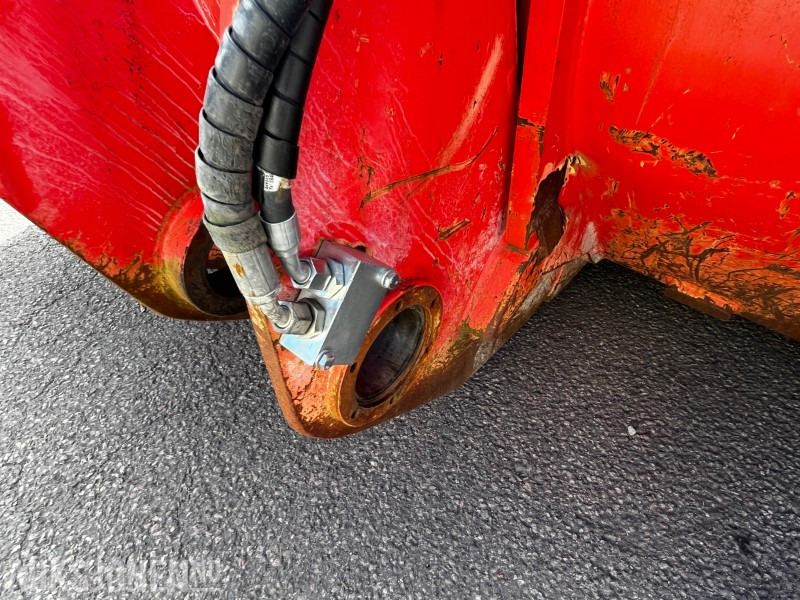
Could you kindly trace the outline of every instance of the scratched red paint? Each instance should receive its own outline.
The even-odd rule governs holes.
[[[545,147],[545,156],[580,153],[589,166],[580,186],[567,186],[562,201],[568,211],[585,213],[597,229],[601,255],[712,301],[796,337],[800,335],[800,211],[784,202],[800,185],[793,146],[800,133],[800,68],[791,62],[791,40],[800,40],[800,4],[755,0],[740,3],[683,2],[643,3],[600,1],[586,4],[572,35],[580,34],[580,46],[564,47],[560,61],[571,66],[571,72],[563,71],[555,85],[571,99],[564,112],[565,129]],[[611,104],[600,84],[607,73],[620,74]],[[608,179],[617,182],[612,193],[608,193]]]

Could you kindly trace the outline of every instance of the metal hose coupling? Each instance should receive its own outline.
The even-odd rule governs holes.
[[[303,300],[296,302],[278,301],[278,305],[285,309],[285,314],[272,320],[277,332],[286,335],[295,335],[310,338],[319,334],[323,331],[325,320],[325,312],[319,304],[312,300]]]
[[[221,250],[240,291],[248,303],[257,308],[272,321],[279,333],[298,335],[313,335],[315,328],[321,327],[325,313],[308,301],[295,302],[279,301],[277,297],[281,288],[280,277],[271,259],[267,245],[267,238],[258,215],[254,214],[244,221],[223,226],[212,223],[209,219],[207,210],[205,225],[215,243]],[[213,201],[209,200],[207,204],[211,205]]]
[[[279,259],[284,270],[298,287],[308,283],[312,275],[312,271],[306,262],[301,261],[299,254],[301,239],[299,223],[291,198],[291,180],[258,169],[262,182],[262,220],[267,233],[269,244],[274,253]],[[284,216],[287,211],[292,214],[287,218],[276,222],[275,219]],[[276,210],[275,206],[285,206],[286,210]]]
[[[281,345],[305,362],[321,369],[328,369],[335,365],[352,365],[361,348],[367,333],[387,292],[399,284],[399,276],[395,270],[360,251],[325,240],[314,258],[302,259],[311,269],[313,273],[308,283],[302,286],[297,303],[308,302],[318,309],[323,318],[316,320],[313,335],[293,334],[283,334],[280,340]]]

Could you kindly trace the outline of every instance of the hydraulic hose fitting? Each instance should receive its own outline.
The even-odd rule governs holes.
[[[312,300],[304,300],[295,302],[278,301],[278,305],[285,309],[280,318],[273,320],[276,330],[282,334],[300,336],[309,338],[319,334],[323,330],[325,318],[325,312],[319,304]]]
[[[300,260],[299,252],[301,239],[299,224],[293,205],[291,197],[291,180],[273,175],[259,169],[262,186],[262,219],[267,232],[270,246],[275,254],[280,260],[285,272],[290,276],[296,286],[301,286],[309,281],[312,273],[307,263]]]
[[[245,221],[227,226],[218,226],[209,221],[207,208],[204,220],[210,235],[222,252],[240,291],[248,302],[270,319],[279,333],[295,335],[313,335],[315,331],[321,330],[324,319],[324,311],[311,301],[290,302],[277,300],[278,293],[281,288],[280,277],[270,257],[267,247],[267,238],[258,216],[254,214]]]
[[[300,238],[299,226],[296,214],[294,214],[288,220],[278,223],[265,223],[270,246],[275,254],[280,260],[285,272],[289,275],[297,287],[304,285],[311,278],[312,272],[307,262],[301,261],[299,256]]]
[[[247,220],[221,225],[210,222],[209,215],[215,213],[207,208],[204,223],[216,245],[221,250],[241,293],[250,304],[262,308],[264,313],[271,317],[280,317],[286,310],[277,306],[276,292],[280,287],[280,278],[269,256],[266,234],[261,225],[258,215],[252,214]],[[224,207],[228,205],[215,203]]]

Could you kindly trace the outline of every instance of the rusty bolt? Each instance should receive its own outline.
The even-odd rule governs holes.
[[[326,349],[323,349],[318,356],[316,362],[316,366],[322,370],[326,370],[330,369],[334,365],[335,357],[331,351]]]

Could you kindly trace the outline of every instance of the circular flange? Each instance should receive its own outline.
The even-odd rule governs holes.
[[[406,285],[397,289],[388,295],[382,309],[370,329],[355,361],[348,369],[342,381],[338,398],[338,408],[339,418],[350,426],[361,427],[371,424],[398,407],[403,394],[429,356],[431,347],[436,337],[442,313],[442,303],[438,292],[430,286],[420,285]]]

